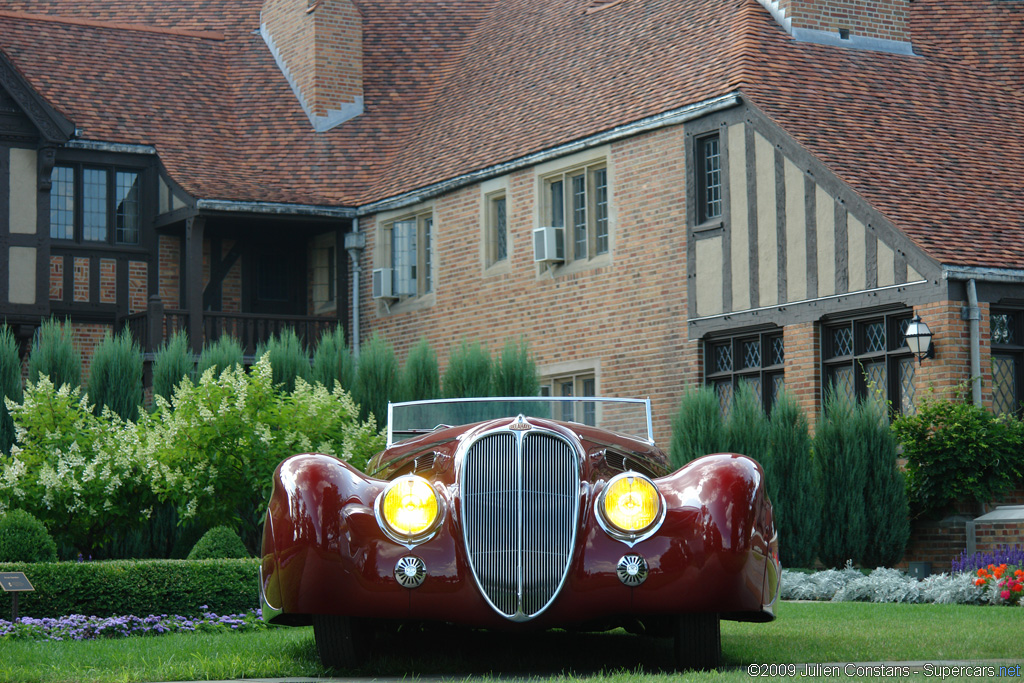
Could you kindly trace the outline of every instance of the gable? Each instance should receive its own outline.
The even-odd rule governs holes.
[[[780,325],[816,319],[838,310],[898,302],[906,304],[929,298],[940,278],[940,266],[880,214],[751,105],[745,105],[687,125],[688,197],[697,198],[697,179],[694,174],[696,146],[706,135],[718,136],[722,210],[719,219],[698,224],[697,209],[689,206],[689,325],[691,337],[740,324],[774,323]]]
[[[5,55],[0,51],[0,138],[18,141],[35,141],[39,136],[49,143],[62,143],[67,141],[74,132],[74,124],[48,104],[28,83],[17,71]]]

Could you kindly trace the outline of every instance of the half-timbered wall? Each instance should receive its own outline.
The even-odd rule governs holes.
[[[689,241],[689,333],[691,338],[741,325],[771,323],[782,325],[816,320],[835,311],[900,302],[908,305],[935,298],[939,282],[938,267],[877,213],[754,109],[742,107],[687,125],[689,197],[698,195],[694,146],[709,135],[717,135],[720,151],[722,210],[719,218],[698,223],[696,201],[688,207]]]

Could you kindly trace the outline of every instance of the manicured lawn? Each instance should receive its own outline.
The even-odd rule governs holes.
[[[721,673],[681,675],[670,672],[671,654],[668,642],[620,633],[585,635],[557,632],[523,638],[506,634],[453,632],[443,629],[402,639],[394,644],[394,654],[383,655],[359,671],[333,673],[373,676],[440,676],[456,680],[471,676],[550,676],[552,681],[586,680],[596,682],[751,681],[744,667],[751,663],[977,660],[982,659],[1021,661],[1020,625],[1024,622],[1024,609],[941,605],[912,605],[845,603],[782,603],[778,620],[770,624],[722,623],[725,664],[734,669]],[[79,642],[40,642],[0,641],[0,683],[21,683],[79,681],[121,682],[316,676],[328,675],[317,662],[311,629],[274,628],[268,631],[240,634],[176,634],[167,636]]]

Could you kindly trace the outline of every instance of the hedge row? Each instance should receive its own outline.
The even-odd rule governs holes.
[[[207,609],[219,614],[241,613],[258,607],[258,559],[231,559],[194,561],[166,560],[37,563],[0,563],[0,572],[23,572],[35,588],[34,592],[20,593],[18,615],[39,618],[58,618],[72,614],[102,617],[126,615],[144,616],[165,614],[199,617]],[[13,594],[0,592],[0,619],[10,619]]]

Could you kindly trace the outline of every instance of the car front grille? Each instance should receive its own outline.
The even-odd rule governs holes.
[[[579,491],[579,471],[576,450],[558,435],[531,430],[524,433],[504,430],[485,435],[470,446],[465,455],[462,474],[462,516],[465,540],[473,573],[479,587],[497,612],[515,621],[525,621],[541,613],[556,597],[568,570],[576,535]]]

